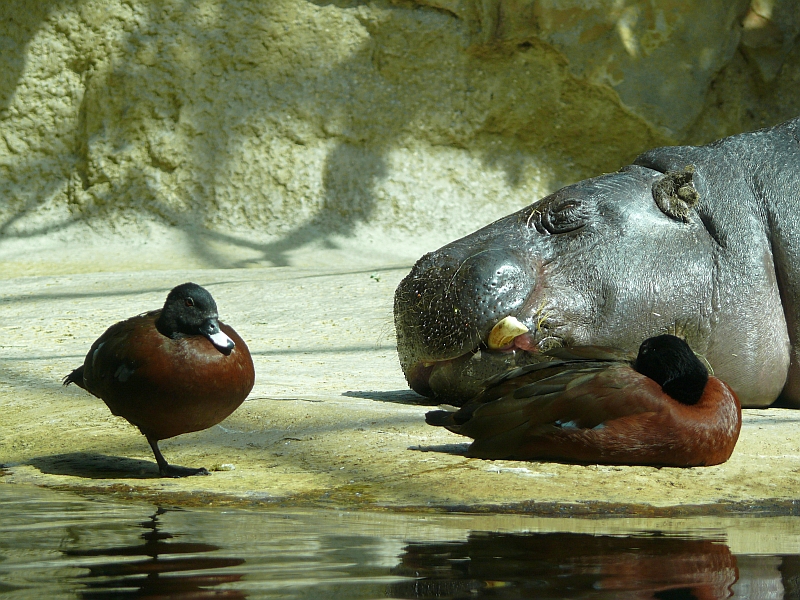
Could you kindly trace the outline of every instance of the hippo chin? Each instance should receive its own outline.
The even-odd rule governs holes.
[[[511,367],[537,361],[541,351],[557,346],[593,345],[610,346],[633,352],[644,339],[663,333],[679,334],[712,366],[715,375],[732,386],[744,407],[766,407],[780,396],[785,403],[800,407],[800,148],[800,118],[776,127],[730,137],[703,147],[667,147],[649,151],[618,172],[578,182],[421,258],[395,292],[395,321],[400,362],[410,386],[418,392],[458,406],[480,390],[483,380]]]

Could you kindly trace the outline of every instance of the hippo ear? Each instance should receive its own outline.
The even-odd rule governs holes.
[[[694,185],[693,180],[695,170],[693,165],[687,165],[684,169],[677,171],[669,171],[660,179],[655,182],[652,187],[652,193],[655,201],[662,212],[674,219],[689,222],[689,211],[698,204],[700,196]]]

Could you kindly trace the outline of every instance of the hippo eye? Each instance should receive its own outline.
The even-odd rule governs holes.
[[[536,206],[528,219],[528,224],[533,226],[541,233],[558,234],[570,232],[579,229],[585,225],[586,215],[580,199],[567,197],[565,198],[553,198]]]
[[[191,297],[187,297],[185,300],[185,304],[187,307],[191,307],[194,306],[194,301]]]

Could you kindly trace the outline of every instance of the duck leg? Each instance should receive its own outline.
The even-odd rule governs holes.
[[[177,478],[196,475],[209,475],[209,473],[204,467],[196,468],[191,468],[179,466],[169,465],[163,456],[158,446],[158,440],[147,436],[147,439],[152,449],[162,477],[166,477]]]

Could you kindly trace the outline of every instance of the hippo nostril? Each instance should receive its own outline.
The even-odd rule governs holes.
[[[463,310],[473,316],[482,339],[499,319],[515,312],[524,302],[533,287],[534,281],[533,273],[507,251],[486,250],[475,254],[466,259],[459,268],[455,278],[458,282],[456,288],[464,291],[458,295]]]

